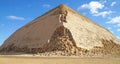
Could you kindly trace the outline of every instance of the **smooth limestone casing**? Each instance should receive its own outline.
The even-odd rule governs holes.
[[[12,44],[13,42],[14,44],[14,46],[16,46],[20,48],[28,46],[26,47],[31,48],[36,48],[41,47],[45,44],[48,43],[50,38],[57,27],[61,25],[60,21],[59,20],[59,15],[51,15],[53,12],[57,10],[57,9],[53,11],[48,14],[45,15],[41,17],[34,20],[32,20],[34,21],[26,25],[19,29],[14,33],[6,40],[2,46],[2,47],[6,47]]]
[[[112,40],[116,43],[119,42],[116,37],[113,36],[112,33],[111,33],[106,29],[104,29],[104,28],[100,26],[95,23],[91,22],[92,21],[87,19],[89,18],[84,17],[84,16],[73,13],[68,11],[67,18],[66,16],[67,23],[63,23],[63,25],[69,29],[71,31],[73,38],[74,39],[77,46],[78,47],[84,48],[85,49],[89,49],[87,50],[91,49],[96,46],[102,47],[103,45],[102,41],[100,40],[103,39],[108,40]]]

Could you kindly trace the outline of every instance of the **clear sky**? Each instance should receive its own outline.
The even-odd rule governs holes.
[[[26,24],[30,22],[37,17],[40,16],[46,12],[57,6],[61,4],[64,4],[70,7],[80,13],[97,23],[102,26],[105,27],[105,28],[110,30],[116,37],[120,39],[120,0],[0,0],[0,45],[14,32],[19,28]]]

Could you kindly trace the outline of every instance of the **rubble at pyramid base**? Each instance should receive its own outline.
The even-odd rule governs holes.
[[[34,54],[42,56],[89,56],[100,55],[104,55],[113,54],[120,53],[120,45],[115,44],[112,40],[107,40],[101,39],[102,44],[103,42],[103,47],[100,47],[96,46],[93,48],[89,50],[81,48],[76,46],[74,39],[73,39],[70,31],[68,31],[70,30],[64,27],[65,26],[61,26],[57,28],[54,32],[51,38],[49,43],[45,44],[42,48],[28,48],[27,46],[22,48],[18,48],[17,46],[14,46],[14,44],[7,46],[9,47],[3,48],[0,50],[1,54],[14,54],[18,53],[27,54]]]

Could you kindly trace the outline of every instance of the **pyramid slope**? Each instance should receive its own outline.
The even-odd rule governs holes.
[[[1,51],[7,51],[7,52],[11,51],[36,53],[39,52],[45,52],[58,51],[62,51],[65,53],[69,53],[78,55],[85,54],[109,54],[116,53],[120,52],[120,45],[118,44],[116,44],[120,42],[112,33],[111,33],[107,30],[95,23],[90,20],[84,16],[80,14],[79,14],[73,10],[64,5],[61,5],[57,7],[43,15],[37,18],[28,24],[24,26],[19,29],[8,38],[1,47]]]

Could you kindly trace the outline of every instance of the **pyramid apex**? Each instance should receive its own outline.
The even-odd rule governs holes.
[[[68,7],[66,5],[62,4],[61,4],[57,7],[65,8],[63,7]]]
[[[64,10],[69,8],[69,7],[63,4],[60,4],[57,8],[61,9],[59,10]]]
[[[55,8],[58,8],[59,9],[59,13],[66,13],[66,11],[69,11],[75,13],[77,12],[75,11],[69,7],[63,4],[60,4],[60,5]]]

